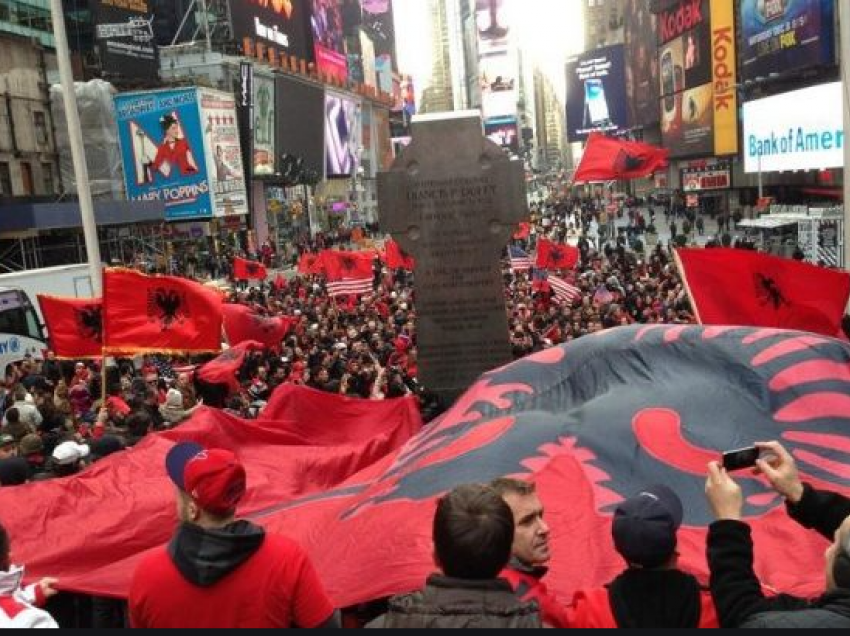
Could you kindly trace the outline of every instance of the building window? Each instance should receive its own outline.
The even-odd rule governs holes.
[[[34,189],[34,184],[33,173],[31,164],[25,162],[21,162],[20,166],[22,182],[23,196],[32,196],[35,194]]]
[[[55,194],[55,188],[53,172],[53,165],[49,163],[42,163],[42,177],[45,194],[50,195]]]
[[[46,117],[45,113],[40,111],[33,111],[33,119],[36,141],[37,144],[41,146],[46,146],[48,142],[48,135]]]
[[[11,176],[10,167],[9,163],[3,162],[0,165],[0,194],[5,197],[11,197],[13,194]]]

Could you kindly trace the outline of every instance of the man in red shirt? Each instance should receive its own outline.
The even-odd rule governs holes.
[[[511,558],[507,568],[501,572],[500,578],[507,580],[518,596],[524,601],[536,600],[540,606],[543,622],[546,626],[554,628],[569,628],[567,610],[548,589],[542,579],[548,572],[547,565],[551,558],[549,538],[549,528],[544,519],[544,508],[536,492],[535,484],[506,478],[495,480],[491,485],[508,505],[513,513],[515,529]]]
[[[236,507],[246,490],[246,472],[234,454],[225,450],[207,450],[195,443],[181,443],[172,448],[166,459],[167,472],[177,488],[177,508],[180,525],[169,544],[142,560],[135,572],[129,596],[130,623],[137,628],[162,628],[247,627],[254,628],[295,627],[308,628],[340,626],[340,620],[304,549],[285,537],[267,535],[263,529],[249,522],[235,520]]]

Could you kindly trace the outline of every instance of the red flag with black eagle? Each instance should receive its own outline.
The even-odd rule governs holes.
[[[390,269],[404,269],[412,272],[415,268],[415,262],[414,258],[405,252],[395,240],[389,240],[385,246],[385,262]]]
[[[256,341],[273,350],[279,350],[283,340],[298,321],[295,317],[281,316],[267,316],[246,305],[238,304],[226,304],[222,306],[224,330],[228,341],[231,346],[247,341]]]
[[[104,348],[110,353],[218,353],[221,349],[222,325],[222,297],[218,293],[195,282],[181,278],[162,276],[148,276],[135,271],[122,269],[105,269],[104,274],[104,310],[103,314]]]
[[[513,239],[518,240],[524,240],[529,238],[531,234],[532,225],[528,222],[520,222],[517,231],[513,234]]]
[[[592,133],[588,139],[581,162],[575,173],[574,182],[581,183],[616,180],[629,180],[647,177],[668,164],[669,150],[642,143],[610,138],[600,133]]]
[[[325,252],[319,253],[306,252],[301,255],[298,264],[298,273],[302,275],[321,275],[325,274],[324,259]]]
[[[267,268],[261,263],[244,259],[236,256],[233,260],[233,276],[235,280],[255,280],[264,281],[268,276]]]
[[[537,256],[536,267],[540,269],[552,270],[571,269],[576,266],[580,258],[580,249],[571,246],[555,243],[546,239],[539,239],[537,246]]]
[[[227,385],[232,393],[238,393],[241,388],[237,378],[238,373],[245,361],[246,356],[252,351],[265,349],[261,342],[249,341],[244,341],[224,352],[216,358],[202,366],[197,373],[197,377],[206,383]]]
[[[850,274],[818,267],[806,263],[746,250],[724,249],[682,249],[676,251],[676,258],[699,322],[705,325],[739,325],[802,330],[838,338],[842,331],[841,324],[850,296]]]
[[[436,500],[455,486],[508,476],[533,482],[546,511],[551,557],[546,586],[564,604],[578,591],[602,587],[625,569],[613,545],[611,530],[615,505],[654,484],[668,484],[685,504],[676,550],[680,567],[707,583],[706,532],[714,518],[704,493],[707,465],[745,440],[781,439],[796,461],[802,479],[817,488],[850,495],[850,399],[848,395],[850,346],[837,340],[796,332],[753,328],[646,325],[613,329],[547,350],[482,376],[446,413],[417,434],[415,398],[378,402],[353,399],[285,386],[277,390],[261,421],[246,422],[207,408],[177,429],[148,437],[131,451],[107,458],[75,477],[0,489],[4,525],[15,540],[15,555],[33,579],[56,575],[62,589],[100,596],[126,597],[134,567],[146,551],[167,543],[176,523],[173,494],[163,466],[165,453],[178,441],[199,440],[212,447],[234,448],[247,469],[248,489],[237,515],[297,541],[309,554],[335,606],[346,607],[421,588],[433,570],[432,526]],[[735,477],[742,489],[742,517],[751,527],[755,544],[754,567],[764,586],[806,598],[823,593],[823,538],[790,520],[783,502],[762,477],[744,471]]]
[[[103,354],[103,325],[102,320],[103,302],[101,298],[63,298],[44,295],[37,295],[38,301],[47,327],[50,345],[57,357],[67,359],[101,358]]]
[[[329,282],[337,282],[345,280],[360,280],[373,277],[373,263],[375,256],[374,252],[349,252],[328,250],[324,252],[324,264]]]

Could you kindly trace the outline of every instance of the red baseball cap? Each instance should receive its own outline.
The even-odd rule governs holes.
[[[207,449],[195,443],[186,442],[175,445],[169,452],[166,458],[166,467],[169,477],[176,486],[195,500],[201,509],[215,515],[223,516],[234,510],[246,491],[246,474],[243,466],[232,452],[221,449]]]

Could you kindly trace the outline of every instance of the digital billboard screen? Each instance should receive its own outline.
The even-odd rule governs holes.
[[[301,59],[313,61],[313,47],[309,29],[310,15],[310,0],[230,0],[230,12],[233,35],[236,40],[241,42],[243,38],[248,37],[260,43],[282,49],[288,55],[294,55]]]
[[[358,167],[361,132],[360,104],[354,100],[335,93],[327,92],[325,98],[325,113],[324,117],[326,166],[325,173],[328,178],[352,176]]]
[[[303,159],[305,170],[312,171],[320,177],[324,174],[324,130],[323,115],[325,103],[324,90],[317,86],[284,76],[277,76],[275,80],[276,128],[276,138],[275,149],[278,158],[285,154]]]
[[[159,64],[158,54],[153,27],[153,9],[149,0],[139,0],[129,3],[124,0],[92,0],[91,7],[95,24],[95,38],[98,43],[102,71],[106,74],[118,74],[125,78],[158,79]]]
[[[114,99],[127,196],[131,200],[164,202],[166,220],[182,220],[200,218],[209,218],[213,216],[212,186],[209,177],[197,88],[189,88],[141,93],[117,94]]]
[[[758,77],[767,77],[772,73],[781,73],[835,63],[835,21],[833,0],[741,0],[741,50],[740,54],[741,74],[743,79],[754,79]]]
[[[212,185],[214,217],[244,215],[248,213],[245,176],[236,110],[236,101],[233,95],[203,87],[199,92],[202,125],[204,130],[206,159]]]
[[[844,134],[842,108],[842,86],[840,82],[833,82],[745,103],[743,107],[745,172],[750,173],[804,170],[818,170],[843,167]]]
[[[274,174],[276,170],[277,160],[275,154],[275,129],[276,125],[275,110],[275,81],[271,78],[255,75],[253,81],[253,111],[254,115],[253,130],[253,172],[255,176],[268,176]]]
[[[316,66],[319,71],[327,74],[345,84],[348,79],[348,74],[341,6],[341,0],[312,0],[311,25],[315,54]]]
[[[396,38],[394,24],[393,8],[391,0],[360,0],[362,11],[362,25],[374,43],[376,59],[382,60],[384,64],[389,66],[392,72],[397,70]]]
[[[734,0],[683,0],[668,6],[658,17],[660,121],[664,144],[673,158],[737,154],[738,144],[737,102],[735,52]]]
[[[659,69],[656,38],[657,24],[656,16],[651,12],[649,3],[645,0],[626,0],[626,7],[624,13],[625,78],[629,125],[635,127],[655,125],[659,120],[658,94],[657,89],[659,82]]]
[[[624,51],[622,45],[615,45],[589,51],[569,61],[567,65],[567,116],[568,138],[569,142],[577,142],[586,140],[590,133],[595,131],[614,132],[628,128],[628,119],[625,94]]]
[[[518,125],[516,118],[499,118],[485,121],[484,127],[486,137],[504,149],[510,150],[511,153],[518,154],[520,149]]]
[[[478,32],[479,52],[481,56],[494,51],[503,51],[510,46],[512,33],[507,18],[507,12],[504,0],[476,0],[476,20]]]
[[[481,55],[479,62],[480,82],[482,98],[482,106],[483,114],[486,119],[511,115],[516,117],[518,94],[518,79],[519,67],[517,58],[506,50]]]

